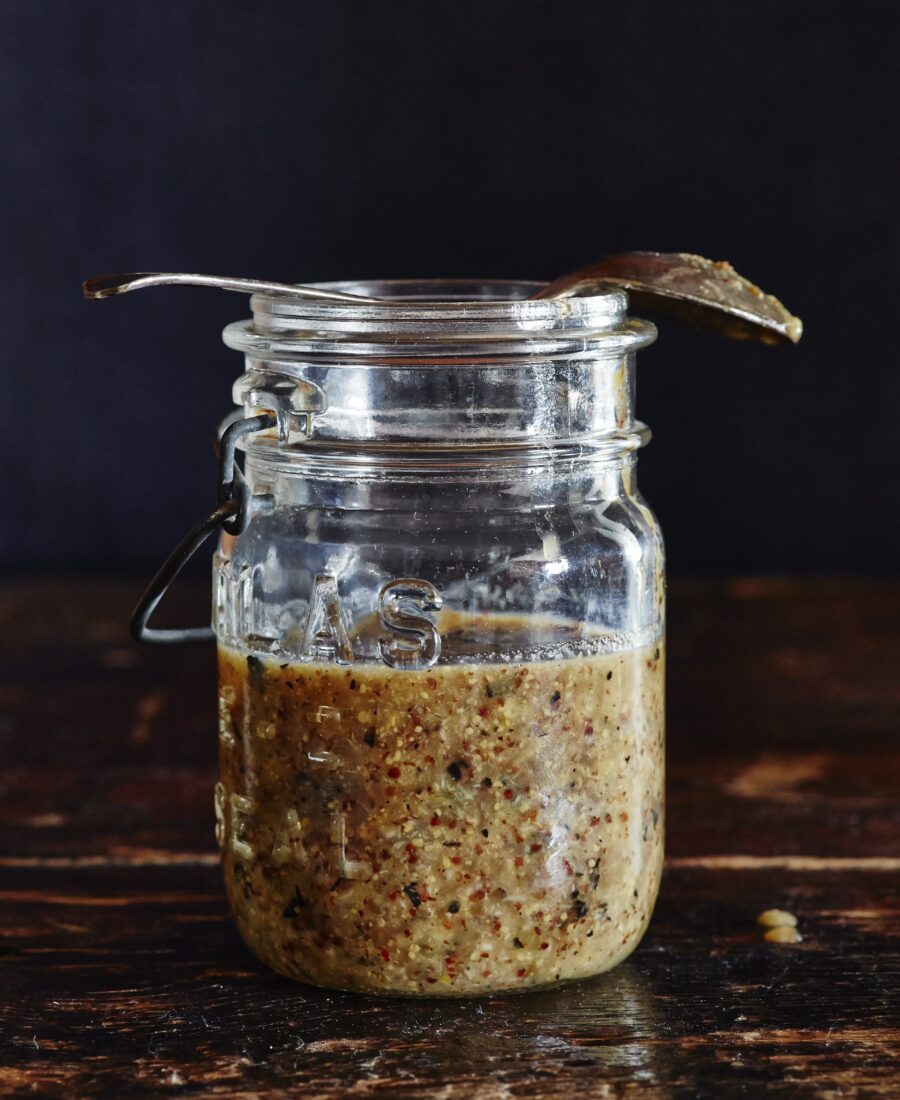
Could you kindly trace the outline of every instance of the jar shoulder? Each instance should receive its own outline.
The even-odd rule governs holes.
[[[627,641],[652,636],[662,629],[664,555],[659,523],[642,497],[634,491],[541,505],[525,502],[514,508],[314,508],[294,503],[256,515],[244,533],[223,545],[216,564],[217,619],[235,639],[274,638],[276,646],[289,636],[308,648],[321,620],[345,623],[347,652],[353,650],[352,633],[371,634],[366,644],[376,654],[378,623],[421,632],[437,612],[507,618],[504,626],[479,625],[478,633],[491,635],[500,649],[514,649],[513,634],[543,637],[547,630],[537,623],[555,623],[554,632],[608,632]],[[509,617],[528,620],[511,633]],[[429,652],[440,653],[440,644],[431,640]]]

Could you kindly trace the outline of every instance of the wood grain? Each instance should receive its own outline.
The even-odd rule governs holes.
[[[658,909],[644,943],[625,965],[592,981],[528,995],[456,1003],[366,999],[300,987],[262,970],[239,941],[225,908],[212,833],[211,791],[214,780],[214,655],[207,649],[161,651],[131,646],[123,626],[138,586],[127,583],[28,582],[0,589],[0,1092],[3,1097],[210,1096],[459,1098],[773,1095],[826,1097],[898,1095],[900,1034],[900,771],[897,760],[900,587],[879,582],[746,581],[676,584],[670,599],[668,862]],[[804,942],[794,945],[765,944],[754,917],[772,906],[796,913]],[[205,585],[185,588],[172,620],[200,622],[209,596]]]

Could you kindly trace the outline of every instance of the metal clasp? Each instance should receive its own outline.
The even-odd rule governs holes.
[[[312,434],[313,417],[327,409],[326,395],[320,387],[310,380],[252,368],[238,379],[233,386],[233,398],[236,404],[242,405],[248,418],[261,409],[275,412],[279,441],[283,443],[307,441]]]
[[[220,527],[233,536],[239,534],[246,528],[252,509],[252,495],[235,460],[237,443],[243,437],[278,426],[276,415],[269,411],[234,421],[229,416],[224,423],[228,425],[220,435],[220,443],[217,506],[194,526],[175,548],[153,578],[138,603],[131,617],[129,626],[132,637],[141,642],[172,645],[213,640],[215,635],[211,627],[167,629],[150,628],[147,623],[171,584],[188,561],[207,538]]]

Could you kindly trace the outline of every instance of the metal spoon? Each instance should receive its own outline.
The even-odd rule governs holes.
[[[612,286],[626,290],[633,305],[673,315],[682,320],[738,338],[753,338],[767,343],[798,342],[802,334],[802,323],[778,301],[738,274],[729,263],[683,253],[632,252],[613,255],[567,276],[560,277],[530,297],[538,300],[591,295]],[[294,284],[286,284],[253,279],[179,273],[132,273],[91,278],[83,283],[84,297],[97,300],[156,285],[199,285],[240,292],[350,303],[385,303],[391,300],[357,295]]]
[[[737,338],[756,339],[766,343],[798,342],[803,332],[802,322],[785,308],[779,300],[767,294],[736,272],[729,263],[686,253],[663,253],[638,251],[613,255],[552,282],[531,297],[538,299],[591,295],[611,286],[627,290],[632,305],[672,315],[681,320]]]
[[[82,287],[85,299],[100,299],[115,296],[135,290],[161,285],[193,285],[211,287],[244,293],[283,296],[307,299],[357,303],[382,301],[374,298],[292,284],[287,284],[253,279],[182,273],[145,273],[138,272],[103,276],[84,281]]]

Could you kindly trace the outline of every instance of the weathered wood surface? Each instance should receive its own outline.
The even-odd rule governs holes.
[[[670,599],[668,865],[655,918],[641,947],[621,968],[592,981],[537,994],[456,1003],[381,1001],[315,991],[264,972],[239,941],[225,909],[212,833],[211,789],[215,779],[213,656],[209,649],[155,650],[130,645],[122,625],[138,585],[30,582],[0,588],[0,1096],[160,1096],[477,1098],[649,1096],[897,1096],[900,1092],[900,675],[900,586],[863,582],[734,581],[675,585]],[[797,913],[804,939],[799,945],[766,944],[754,917],[773,905]],[[176,614],[184,621],[200,619],[207,592],[188,589]]]

